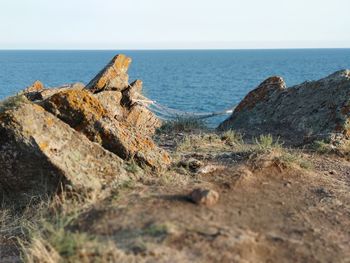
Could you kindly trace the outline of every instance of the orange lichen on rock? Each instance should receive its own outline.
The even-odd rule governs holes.
[[[38,80],[36,80],[31,86],[26,89],[29,93],[30,92],[40,91],[44,89],[44,87],[43,83]]]
[[[53,126],[54,124],[54,122],[52,118],[47,118],[46,123],[48,126]]]
[[[122,90],[128,87],[129,83],[128,82],[128,78],[127,71],[131,62],[131,58],[128,57],[122,54],[119,54],[113,58],[105,68],[96,75],[96,77],[91,80],[85,88],[89,90],[94,93],[99,92],[103,90]]]
[[[78,131],[82,133],[90,140],[99,143],[106,149],[116,154],[123,159],[128,159],[135,158],[140,164],[144,164],[150,166],[155,169],[158,169],[169,164],[169,162],[164,162],[166,152],[158,148],[147,134],[143,133],[132,123],[127,120],[123,121],[116,120],[112,114],[103,107],[99,100],[92,93],[87,90],[67,90],[62,92],[57,93],[41,103],[45,109],[52,113]]]
[[[233,129],[238,130],[248,136],[256,136],[260,134],[271,134],[291,143],[299,145],[304,142],[304,138],[311,138],[311,140],[340,140],[348,136],[350,116],[350,106],[349,102],[350,86],[350,79],[349,70],[342,70],[332,74],[325,78],[315,81],[307,81],[286,89],[285,84],[281,77],[273,77],[269,78],[263,82],[255,89],[248,94],[238,106],[230,117],[221,124],[218,129],[224,130]]]
[[[58,117],[66,122],[71,126],[75,128],[79,126],[83,125],[93,120],[97,120],[101,118],[106,115],[106,111],[95,97],[89,92],[85,90],[67,90],[55,94],[48,99],[43,102],[43,107],[51,112],[58,112]]]
[[[48,142],[46,141],[42,141],[44,142],[40,142],[38,145],[41,150],[45,151],[48,147]]]
[[[276,76],[269,78],[259,85],[259,87],[248,93],[248,94],[240,103],[236,108],[235,111],[238,112],[242,111],[244,109],[253,109],[256,104],[265,100],[274,92],[277,91],[281,91],[285,89],[286,87],[284,80],[280,77]]]

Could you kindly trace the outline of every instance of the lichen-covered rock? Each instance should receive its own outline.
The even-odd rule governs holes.
[[[36,80],[32,85],[28,87],[24,90],[23,89],[22,94],[26,96],[28,99],[33,101],[36,100],[41,99],[41,97],[40,93],[44,90],[44,86],[43,83],[38,80]]]
[[[50,88],[45,89],[40,92],[41,96],[41,100],[42,100],[46,99],[59,92],[67,90],[81,90],[85,88],[85,85],[82,83],[78,82],[76,83],[68,84],[56,87]]]
[[[166,166],[170,163],[170,159],[167,153],[156,146],[151,138],[140,131],[138,127],[128,122],[121,122],[110,116],[108,111],[102,105],[99,101],[93,94],[86,90],[67,90],[53,95],[42,103],[43,107],[76,130],[83,133],[92,141],[99,143],[106,149],[116,154],[126,160],[135,159],[141,166],[146,165],[158,170]]]
[[[6,197],[19,203],[25,204],[34,196],[50,195],[58,190],[68,184],[73,190],[87,192],[100,190],[104,185],[121,182],[129,179],[122,160],[114,154],[104,149],[99,145],[90,141],[83,135],[79,133],[36,104],[28,102],[0,113],[0,188],[2,192],[0,198]]]
[[[81,83],[76,83],[68,84],[56,87],[46,88],[44,86],[40,81],[36,81],[32,86],[28,87],[20,93],[25,96],[31,101],[40,101],[46,99],[51,96],[61,91],[72,89],[76,90],[80,90],[84,89],[85,85]]]
[[[118,121],[128,123],[128,125],[137,128],[138,132],[150,136],[154,134],[157,128],[161,127],[161,121],[157,118],[155,114],[145,107],[143,103],[140,103],[140,100],[143,101],[146,99],[142,96],[142,80],[136,80],[121,92],[119,91],[104,91],[94,94],[101,104],[109,113],[112,116]]]
[[[122,96],[122,92],[118,91],[104,91],[94,95],[109,114],[109,115],[114,117],[116,120],[120,120],[121,122],[124,118],[125,112],[124,106],[123,108],[121,104]]]
[[[119,54],[112,59],[105,68],[101,71],[87,84],[86,89],[90,90],[92,93],[96,93],[107,90],[117,90],[121,91],[129,86],[128,80],[128,76],[127,71],[129,66],[131,62],[131,58],[128,57],[122,54]]]
[[[136,80],[126,89],[122,92],[123,96],[121,102],[125,109],[124,116],[125,121],[131,125],[139,129],[143,133],[148,135],[152,135],[155,133],[156,129],[160,127],[162,123],[160,119],[152,112],[140,102],[148,99],[143,97],[141,93],[142,93],[142,80]]]
[[[317,81],[307,82],[288,88],[281,77],[272,77],[263,82],[259,87],[249,93],[236,108],[231,117],[222,123],[218,128],[222,130],[233,129],[240,130],[247,135],[255,136],[264,133],[270,133],[285,140],[289,140],[293,143],[305,143],[317,139],[331,139],[339,136],[345,139],[350,139],[350,70],[343,70],[335,73],[323,79]]]

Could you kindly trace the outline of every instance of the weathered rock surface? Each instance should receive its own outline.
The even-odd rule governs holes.
[[[81,83],[75,83],[63,85],[58,87],[46,88],[44,86],[40,81],[35,81],[32,85],[21,92],[21,94],[26,96],[30,101],[38,101],[46,99],[51,96],[61,91],[69,90],[72,89],[76,90],[80,90],[84,89],[85,85]]]
[[[33,101],[36,100],[41,99],[40,93],[44,90],[44,84],[38,80],[32,84],[32,85],[28,87],[24,90],[22,91],[23,95],[25,95],[28,99]]]
[[[193,202],[199,205],[212,206],[216,204],[218,202],[219,198],[219,193],[214,190],[206,188],[196,188],[191,192],[190,197]]]
[[[132,83],[126,88],[122,91],[104,91],[94,94],[94,95],[100,102],[105,109],[117,120],[125,122],[134,127],[138,129],[138,131],[146,135],[152,135],[155,133],[156,129],[160,127],[162,123],[148,108],[138,101],[146,100],[142,95],[142,81],[137,80]]]
[[[20,96],[14,97],[5,102],[0,104],[0,191],[10,198],[14,198],[25,203],[33,196],[54,193],[61,185],[70,185],[76,190],[88,191],[101,189],[105,185],[128,178],[127,173],[123,168],[124,164],[123,160],[134,160],[142,167],[147,166],[157,171],[167,167],[170,163],[169,154],[155,145],[151,137],[156,128],[160,126],[160,122],[156,117],[139,99],[146,99],[141,95],[142,89],[142,81],[138,80],[129,85],[127,71],[131,59],[123,55],[117,55],[85,88],[84,84],[78,83],[47,89],[41,82],[37,81],[31,86],[22,91]]]
[[[109,115],[114,117],[117,120],[122,121],[126,118],[124,118],[125,114],[125,110],[123,106],[122,108],[121,102],[122,98],[122,93],[119,91],[103,91],[94,95],[109,114]]]
[[[68,90],[56,94],[45,100],[42,104],[44,108],[55,115],[76,130],[83,133],[92,141],[99,143],[106,149],[116,154],[126,160],[135,159],[141,166],[146,165],[158,170],[166,166],[170,163],[169,155],[155,145],[151,138],[139,131],[138,128],[128,121],[121,122],[111,117],[96,97],[87,90]]]
[[[117,90],[121,91],[129,86],[127,71],[132,59],[122,54],[119,54],[112,59],[105,68],[101,71],[87,84],[86,89],[90,90],[91,92],[96,93],[107,90]]]
[[[73,129],[39,106],[28,102],[0,114],[0,188],[3,192],[1,198],[5,196],[20,203],[27,203],[34,196],[38,196],[55,192],[63,185],[69,184],[74,190],[87,192],[101,189],[104,185],[121,182],[129,178],[123,167],[123,161],[111,152],[107,151],[97,144],[90,141],[83,135]]]
[[[343,70],[335,73],[323,79],[317,81],[307,82],[288,88],[281,77],[272,77],[266,80],[246,96],[237,107],[231,117],[222,123],[219,127],[220,130],[235,129],[240,130],[247,135],[253,136],[264,133],[269,133],[291,141],[297,143],[303,143],[318,139],[350,138],[350,70]]]

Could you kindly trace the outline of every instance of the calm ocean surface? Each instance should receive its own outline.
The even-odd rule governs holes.
[[[133,62],[129,71],[130,80],[141,79],[144,83],[144,93],[150,98],[166,106],[185,111],[208,112],[226,109],[237,103],[252,89],[269,76],[274,75],[279,75],[283,77],[289,86],[297,84],[307,80],[315,80],[341,69],[350,68],[350,49],[300,49],[298,50],[238,50],[216,51],[0,51],[0,99],[13,94],[29,85],[36,80],[40,80],[47,86],[54,86],[74,82],[80,82],[87,83],[115,54],[122,53],[132,57]],[[211,121],[212,126],[218,123],[224,118],[217,118]]]

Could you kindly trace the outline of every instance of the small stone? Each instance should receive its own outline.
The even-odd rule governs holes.
[[[289,182],[285,182],[284,185],[285,187],[290,188],[291,188],[291,184],[292,186],[291,182],[287,181]]]
[[[198,173],[203,174],[211,173],[219,169],[221,167],[214,165],[209,165],[199,168]]]
[[[200,161],[196,159],[192,158],[185,160],[180,161],[178,165],[181,167],[183,167],[191,171],[192,172],[197,172],[203,165],[204,164]]]
[[[196,188],[191,192],[190,197],[193,202],[199,205],[211,206],[215,205],[218,202],[219,198],[219,193],[214,190],[209,189],[205,188]]]
[[[203,163],[200,161],[196,159],[190,159],[189,162],[189,169],[192,171],[196,171],[201,167],[203,166]]]
[[[337,172],[335,170],[331,170],[330,172],[329,170],[329,174],[333,175],[337,175]]]

